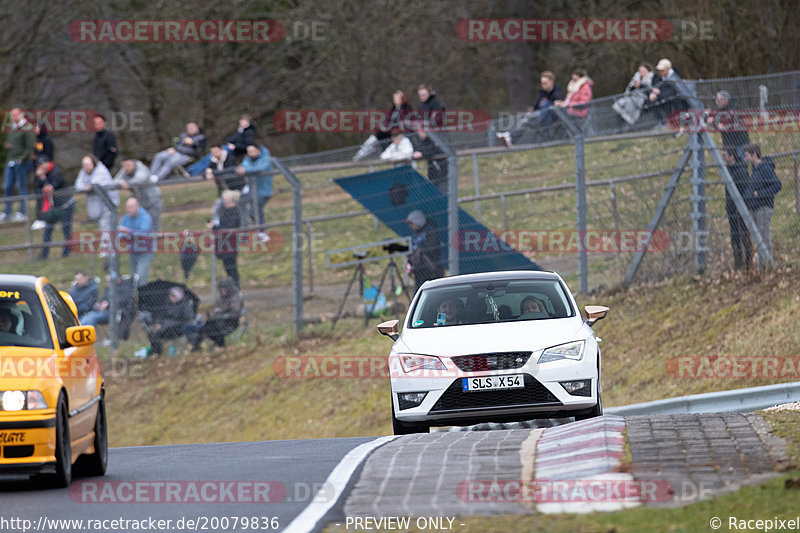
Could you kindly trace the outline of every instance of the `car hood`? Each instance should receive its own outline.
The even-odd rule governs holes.
[[[45,385],[52,383],[57,386],[60,381],[57,372],[57,366],[54,362],[57,356],[56,352],[51,349],[24,347],[16,347],[2,346],[0,350],[0,390],[20,389],[18,390],[40,389]]]
[[[445,356],[512,351],[536,351],[589,336],[591,332],[580,317],[571,318],[443,327],[436,328],[414,329],[406,328],[394,347],[395,352]]]

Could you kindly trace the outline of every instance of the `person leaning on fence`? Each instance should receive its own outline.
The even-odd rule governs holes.
[[[217,189],[217,195],[219,198],[224,190],[237,190],[241,191],[245,185],[245,178],[236,172],[236,159],[232,152],[226,150],[219,146],[213,146],[210,151],[211,157],[208,167],[205,168],[205,176],[206,180],[215,182]]]
[[[75,203],[71,188],[67,186],[60,168],[43,156],[39,159],[35,174],[35,188],[37,195],[37,221],[32,225],[32,229],[44,228],[43,237],[43,244],[50,244],[56,224],[60,223],[65,243],[62,253],[62,258],[70,255],[70,242]],[[49,257],[50,246],[44,246],[39,255],[39,260],[45,260]]]
[[[411,142],[414,150],[412,156],[414,160],[423,159],[428,159],[428,178],[439,190],[442,194],[447,195],[448,181],[448,161],[445,157],[441,149],[426,132],[426,125],[422,122],[418,123],[416,133],[411,136]]]
[[[160,219],[163,208],[163,200],[161,192],[157,184],[151,181],[151,170],[142,162],[132,158],[125,158],[122,162],[121,169],[114,178],[113,183],[124,190],[129,190],[138,201],[141,207],[147,211],[152,221],[152,231],[156,232],[160,231]]]
[[[273,167],[269,150],[265,146],[252,144],[247,147],[247,154],[242,163],[236,170],[238,175],[247,178],[248,182],[242,190],[242,196],[248,195],[252,199],[248,211],[254,224],[263,225],[265,221],[264,216],[264,207],[269,201],[273,194]],[[259,234],[259,238],[266,239],[266,232],[263,235]],[[242,202],[249,201],[243,197]],[[256,211],[252,210],[255,206]]]
[[[420,286],[426,281],[442,277],[444,273],[441,260],[441,242],[436,228],[432,221],[428,221],[420,209],[410,212],[405,221],[412,230],[411,247],[408,259],[408,268],[414,277],[416,286],[415,291],[419,290]]]
[[[564,93],[560,86],[555,83],[555,75],[550,71],[543,71],[540,76],[540,89],[533,106],[529,107],[525,116],[509,131],[496,133],[497,137],[508,147],[519,143],[527,129],[532,129],[537,132],[536,138],[537,142],[548,140],[550,136],[550,130],[554,117],[551,107],[556,101],[564,100]]]
[[[230,154],[234,165],[236,157],[241,156],[246,153],[246,147],[251,144],[254,144],[256,131],[255,127],[251,122],[249,115],[242,115],[238,121],[238,126],[236,131],[225,139],[221,149]],[[186,170],[191,176],[204,175],[207,168],[211,165],[212,161],[213,153],[210,152],[191,165]]]
[[[197,333],[197,328],[194,322],[195,315],[193,302],[191,298],[187,296],[184,289],[174,285],[168,292],[168,302],[161,310],[158,316],[154,318],[154,322],[147,327],[148,335],[151,345],[151,355],[156,356],[161,354],[163,350],[163,341],[186,335],[190,343],[194,346]]]
[[[646,102],[648,101],[648,95],[653,84],[654,74],[652,65],[650,63],[643,61],[639,65],[635,73],[625,90],[625,94],[614,102],[612,107],[625,122],[628,127],[632,126],[638,121]]]
[[[730,228],[730,238],[734,259],[734,269],[739,270],[743,268],[749,268],[752,256],[752,245],[749,232],[730,194],[726,187],[726,211]],[[731,148],[720,151],[728,171],[740,195],[744,198],[749,178],[747,166],[739,156],[737,149]]]
[[[28,122],[23,112],[18,106],[9,111],[12,122],[11,129],[8,133],[4,146],[7,151],[7,162],[5,168],[3,182],[3,190],[6,197],[13,197],[15,187],[19,195],[27,195],[28,176],[33,165],[31,158],[34,150],[35,138],[32,125]],[[22,198],[19,203],[19,207],[13,218],[14,221],[26,220],[26,202]],[[0,223],[11,217],[12,203],[7,201],[4,212],[0,213]]]
[[[108,168],[93,155],[87,155],[82,158],[80,171],[74,185],[75,190],[87,192],[87,208],[89,219],[97,222],[101,231],[108,232],[113,229],[112,218],[113,213],[111,207],[107,205],[94,188],[98,186],[105,188],[115,208],[119,205],[120,200],[118,191],[113,188],[114,183]]]
[[[150,266],[154,258],[154,243],[152,239],[152,220],[148,212],[140,206],[137,198],[131,197],[125,203],[125,213],[118,226],[118,230],[123,238],[127,241],[125,245],[129,256],[131,272],[137,288],[147,283]]]
[[[716,109],[709,117],[710,121],[721,134],[723,148],[728,149],[732,148],[736,150],[739,158],[743,158],[743,146],[750,144],[750,139],[744,120],[737,120],[735,115],[739,109],[738,105],[732,98],[729,91],[721,90],[716,93],[715,99]]]
[[[82,316],[91,311],[96,303],[99,289],[97,284],[93,278],[88,276],[83,270],[77,270],[74,276],[74,282],[68,293],[72,298],[78,311],[78,316]]]
[[[240,207],[240,193],[236,191],[223,191],[221,202],[217,209],[215,205],[215,218],[207,224],[207,228],[216,230],[216,256],[222,261],[227,275],[232,278],[237,288],[240,282],[237,263],[238,259],[237,240],[237,230],[242,224],[242,215]]]
[[[773,250],[770,232],[771,220],[774,208],[774,198],[782,188],[782,184],[775,172],[775,164],[772,158],[768,156],[762,156],[761,149],[758,144],[749,144],[744,147],[745,161],[752,166],[752,171],[743,195],[746,204],[753,216],[756,226],[767,249],[767,257],[762,257],[759,252],[759,264],[763,267],[771,263],[773,255]]]
[[[179,137],[171,147],[156,153],[152,160],[151,171],[156,181],[164,180],[175,168],[182,167],[186,165],[205,151],[206,142],[206,138],[197,123],[193,121],[189,121],[185,126],[185,131],[181,133]]]
[[[653,86],[650,91],[648,97],[651,108],[655,110],[656,117],[658,121],[665,123],[672,113],[680,110],[686,107],[685,102],[682,102],[681,97],[683,90],[683,83],[681,78],[668,59],[663,58],[656,64],[656,74],[653,79]]]
[[[554,105],[564,108],[568,117],[576,127],[583,130],[590,110],[589,103],[593,96],[593,81],[589,78],[585,69],[579,68],[572,72],[571,79],[568,84],[566,97],[562,100],[556,101]]]
[[[239,324],[244,304],[242,297],[233,279],[226,276],[218,282],[218,296],[214,306],[206,322],[201,326],[193,344],[193,350],[199,349],[203,336],[207,336],[215,345],[221,347],[225,347],[225,337],[235,331]]]

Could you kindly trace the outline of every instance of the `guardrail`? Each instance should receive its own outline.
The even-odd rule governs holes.
[[[604,407],[604,414],[625,415],[674,414],[728,412],[751,412],[784,403],[788,403],[800,400],[800,382],[793,382],[773,385],[722,391],[684,396],[617,407]]]

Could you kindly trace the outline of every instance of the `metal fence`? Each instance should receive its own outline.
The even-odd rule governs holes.
[[[734,267],[725,183],[730,175],[719,161],[724,144],[721,133],[697,131],[692,120],[703,120],[703,110],[715,110],[717,91],[725,90],[751,120],[748,136],[773,162],[783,188],[776,196],[771,226],[774,264],[795,263],[800,241],[800,178],[798,174],[800,87],[800,71],[747,78],[685,81],[681,98],[676,98],[670,112],[651,106],[631,125],[613,108],[622,95],[591,100],[584,119],[561,110],[544,120],[542,116],[509,115],[436,134],[437,161],[450,157],[447,214],[451,231],[447,243],[453,260],[454,207],[458,206],[541,267],[558,271],[577,292],[655,280],[687,272],[717,273]],[[305,320],[328,320],[339,307],[353,268],[328,268],[328,252],[397,236],[335,184],[334,179],[393,167],[376,156],[354,162],[359,145],[340,149],[273,160],[288,182],[276,178],[274,194],[266,207],[266,224],[243,228],[256,238],[267,229],[270,243],[238,255],[241,290],[253,334],[261,323],[291,322],[298,331]],[[31,220],[4,224],[0,239],[4,271],[47,271],[58,283],[69,283],[75,270],[86,270],[90,277],[102,278],[105,259],[97,253],[73,253],[64,259],[57,256],[63,241],[52,240],[51,264],[45,270],[34,261],[42,246],[38,230],[31,230]],[[182,236],[185,231],[203,232],[219,193],[211,181],[174,178],[158,184],[163,198],[162,231]],[[187,276],[181,262],[188,254],[172,253],[155,254],[149,279],[182,283],[200,301],[197,309],[207,317],[217,297],[216,281],[224,276],[221,261],[214,251],[201,250]],[[85,196],[76,195],[72,242],[96,231],[96,224],[86,221]],[[122,327],[119,336],[128,352],[146,343],[148,331],[137,315],[129,332]],[[379,261],[364,266],[366,281],[378,282],[386,265]],[[429,175],[429,158],[409,162],[424,176]],[[131,274],[128,258],[121,254],[119,268],[122,279]],[[517,128],[510,147],[504,146],[498,134]],[[345,307],[352,310],[365,301],[360,296]],[[26,196],[31,215],[37,196]],[[475,245],[490,246],[488,239]]]

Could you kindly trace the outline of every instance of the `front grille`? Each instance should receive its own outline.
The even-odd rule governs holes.
[[[431,413],[455,410],[509,407],[540,404],[562,405],[556,397],[543,385],[531,375],[524,374],[524,389],[513,389],[467,392],[462,392],[462,378],[454,381],[431,409]]]
[[[461,371],[468,372],[473,372],[514,369],[524,366],[533,352],[503,352],[497,353],[475,354],[451,357],[451,359]]]
[[[3,457],[8,458],[15,458],[28,457],[33,455],[34,451],[34,445],[19,445],[17,446],[4,446],[3,451]]]

